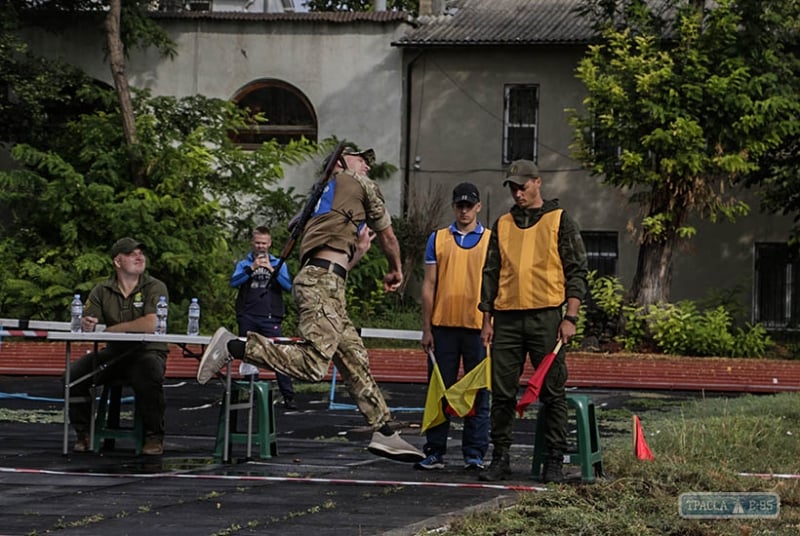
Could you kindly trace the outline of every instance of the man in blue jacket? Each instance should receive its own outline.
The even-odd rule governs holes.
[[[278,264],[279,259],[268,252],[272,243],[270,230],[264,226],[257,226],[252,233],[252,250],[245,258],[238,262],[230,279],[230,286],[238,289],[236,304],[236,315],[240,336],[246,336],[248,332],[255,332],[267,337],[282,337],[282,322],[285,315],[283,292],[291,292],[292,282],[286,263],[281,265],[274,283],[268,284],[270,278],[276,276],[274,267]],[[283,404],[286,409],[297,409],[291,377],[276,371],[277,383],[283,398]],[[258,368],[252,365],[244,364],[249,370],[239,371],[245,374],[258,374]]]

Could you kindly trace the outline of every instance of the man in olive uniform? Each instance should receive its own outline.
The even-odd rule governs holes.
[[[503,184],[508,187],[515,202],[509,212],[500,216],[493,226],[484,267],[479,308],[484,314],[481,338],[484,344],[492,343],[492,399],[490,417],[491,440],[493,445],[491,466],[479,476],[482,481],[504,480],[511,475],[509,452],[512,442],[512,428],[521,373],[527,353],[534,367],[538,367],[544,356],[552,351],[558,339],[566,343],[575,334],[579,307],[587,291],[587,263],[585,249],[577,224],[559,207],[557,199],[543,200],[540,190],[542,181],[537,166],[530,160],[519,160],[512,163]],[[540,395],[547,453],[542,478],[545,483],[563,481],[562,465],[566,444],[567,406],[565,386],[567,378],[565,351],[562,347],[547,374]]]
[[[399,244],[391,225],[391,218],[377,184],[366,175],[375,158],[373,149],[362,150],[345,149],[332,178],[327,184],[311,218],[305,227],[300,247],[302,267],[294,279],[292,293],[299,312],[298,332],[305,340],[304,344],[274,344],[267,338],[253,332],[248,333],[246,341],[238,340],[236,336],[223,328],[218,329],[203,354],[197,376],[198,383],[205,383],[233,357],[307,381],[321,381],[329,369],[331,359],[341,374],[354,401],[367,422],[374,430],[368,449],[374,454],[399,461],[416,462],[425,458],[421,451],[408,443],[390,426],[391,416],[384,398],[370,370],[367,350],[347,313],[345,292],[347,274],[369,247],[369,233],[374,232],[390,264],[384,279],[384,291],[395,292],[403,281]]]
[[[129,237],[118,239],[111,249],[111,256],[115,271],[113,276],[93,288],[85,305],[81,325],[83,332],[93,332],[98,323],[106,325],[105,332],[154,333],[156,321],[156,306],[160,296],[168,297],[167,287],[163,282],[145,273],[146,261],[142,242]],[[122,381],[132,386],[135,394],[135,410],[142,418],[145,441],[141,452],[146,455],[161,455],[163,451],[165,400],[163,389],[167,355],[167,343],[113,342],[95,354],[88,354],[73,362],[70,369],[71,378],[81,378],[101,366],[107,367],[96,375],[95,382],[99,384],[109,381]],[[92,448],[89,441],[90,405],[89,401],[91,380],[87,379],[71,388],[70,397],[82,397],[85,401],[70,404],[69,416],[78,438],[73,448],[74,452],[86,452]]]

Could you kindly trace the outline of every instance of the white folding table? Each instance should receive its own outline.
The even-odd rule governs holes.
[[[47,340],[62,341],[66,342],[65,359],[64,396],[64,409],[63,454],[68,456],[69,419],[70,388],[80,381],[85,381],[87,377],[79,378],[73,381],[70,374],[71,354],[71,343],[76,342],[82,342],[93,343],[95,352],[100,342],[162,342],[180,345],[186,352],[186,346],[190,344],[198,345],[204,348],[210,341],[211,336],[194,336],[175,334],[160,335],[141,333],[115,333],[100,331],[75,333],[59,331],[48,331]],[[226,385],[226,411],[230,403],[230,374],[228,374]],[[90,422],[90,445],[94,440],[94,417]],[[101,370],[96,368],[89,376],[93,376]],[[228,433],[229,425],[226,421],[226,438]]]

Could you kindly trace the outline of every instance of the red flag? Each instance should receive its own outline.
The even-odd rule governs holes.
[[[559,339],[553,351],[545,356],[535,370],[533,375],[528,379],[526,390],[516,406],[516,409],[519,416],[522,417],[526,408],[537,400],[546,375],[556,356],[560,350],[563,342]]]
[[[655,458],[652,452],[648,446],[645,439],[643,430],[638,416],[634,415],[633,418],[633,431],[634,453],[638,460],[654,460]]]

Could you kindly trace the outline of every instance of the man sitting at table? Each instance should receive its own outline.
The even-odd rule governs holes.
[[[105,332],[154,333],[156,321],[156,306],[160,296],[168,297],[167,287],[163,282],[145,273],[146,263],[143,243],[130,237],[120,238],[112,247],[111,252],[115,274],[92,289],[85,305],[81,324],[83,332],[93,332],[98,323],[106,325]],[[165,400],[163,389],[167,355],[167,343],[112,342],[95,354],[89,353],[71,364],[70,375],[73,380],[86,376],[98,368],[104,368],[94,378],[94,383],[101,384],[111,381],[121,381],[134,388],[136,411],[142,417],[144,437],[143,455],[163,455]],[[89,439],[91,413],[90,398],[91,377],[71,388],[70,397],[83,397],[83,401],[70,404],[69,415],[77,434],[77,441],[72,450],[76,452],[86,452],[92,449]]]

